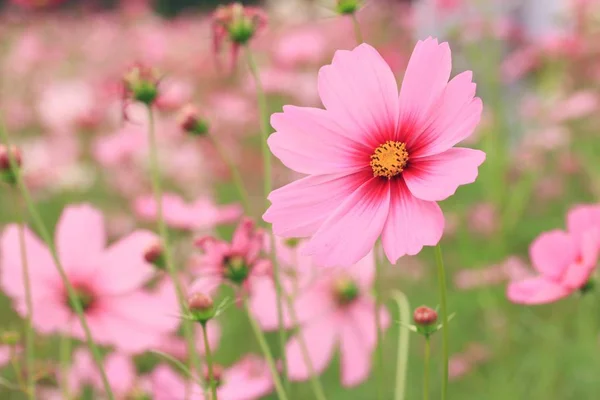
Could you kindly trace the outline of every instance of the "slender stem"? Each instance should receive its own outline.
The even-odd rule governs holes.
[[[355,36],[358,44],[360,45],[360,44],[364,43],[363,37],[360,26],[359,22],[356,16],[356,13],[352,13],[351,17],[352,19],[354,30]]]
[[[298,340],[304,361],[309,373],[311,386],[316,400],[327,400],[325,393],[319,378],[315,371],[308,349],[301,330],[298,333]],[[291,297],[284,293],[284,296],[286,300],[286,305],[288,309],[293,326],[299,326],[299,321]]]
[[[376,368],[377,388],[378,396],[379,400],[384,399],[385,381],[385,372],[383,360],[384,356],[383,341],[383,334],[381,316],[381,309],[383,304],[382,281],[382,261],[376,259],[375,290],[375,298],[376,302],[375,313],[375,319],[377,339],[377,350],[376,354],[377,362]]]
[[[269,134],[269,121],[268,112],[265,95],[256,63],[255,63],[249,46],[246,46],[245,51],[248,65],[255,82],[260,115],[261,141],[261,148],[263,161],[264,177],[264,192],[265,208],[269,208],[269,202],[268,197],[272,190],[272,171],[271,154],[267,142]],[[282,290],[279,267],[276,254],[276,245],[274,235],[270,234],[270,240],[271,250],[270,255],[276,292],[277,313],[278,323],[278,332],[280,352],[280,356],[282,360],[282,378],[285,388],[289,393],[289,382],[287,368],[287,359],[285,350],[286,336],[283,313]]]
[[[407,298],[405,294],[399,291],[394,291],[393,296],[399,308],[400,320],[398,343],[396,370],[396,384],[394,400],[405,400],[405,393],[409,348],[410,331],[408,327],[410,323],[410,306]]]
[[[263,333],[253,316],[249,306],[247,298],[244,299],[244,304],[249,320],[251,327],[264,355],[270,370],[277,395],[280,400],[289,400],[284,389],[274,361],[273,357]]]
[[[71,341],[70,337],[66,335],[62,335],[59,340],[59,356],[61,376],[60,386],[62,393],[63,398],[67,400],[71,398],[70,393],[68,379],[69,373],[69,369],[71,357]]]
[[[442,400],[447,399],[448,379],[448,358],[449,351],[448,328],[447,294],[445,270],[443,262],[441,246],[438,244],[435,249],[435,256],[438,272],[438,276],[441,314],[442,320],[442,340],[443,344],[442,348],[443,358],[442,397],[441,395]]]
[[[31,286],[27,256],[24,229],[24,221],[18,224],[19,241],[22,265],[22,277],[24,285],[27,313],[25,317],[25,340],[26,362],[27,394],[29,399],[34,399],[35,397],[34,361],[35,357],[34,348],[34,331],[32,325],[32,320],[33,310],[32,303]]]
[[[55,265],[62,281],[66,289],[68,297],[84,332],[87,344],[92,354],[95,363],[99,371],[106,395],[109,400],[115,400],[103,366],[101,355],[95,343],[88,324],[81,304],[59,258],[54,242],[33,201],[12,153],[8,151],[11,167],[15,176],[17,186],[25,203],[33,221],[42,239],[48,247]],[[11,146],[10,140],[3,126],[0,124],[0,134],[7,147]]]
[[[204,344],[205,350],[205,356],[208,369],[209,383],[210,390],[212,395],[211,400],[218,400],[217,393],[217,387],[216,382],[214,378],[213,371],[213,363],[211,351],[208,338],[206,326],[206,322],[201,324]]]
[[[166,269],[174,285],[176,294],[180,308],[182,312],[186,312],[186,300],[183,289],[175,268],[173,256],[169,242],[168,230],[164,219],[162,201],[163,196],[160,175],[157,143],[155,131],[153,110],[150,104],[147,108],[148,114],[148,130],[149,150],[151,177],[157,212],[157,223],[159,232],[164,250]],[[194,328],[191,321],[184,318],[182,323],[184,336],[187,344],[188,352],[189,369],[198,373],[201,371],[200,361],[196,351],[194,336]]]
[[[231,174],[240,198],[240,200],[245,211],[247,214],[249,211],[249,197],[244,185],[241,175],[239,170],[215,136],[211,134],[209,134],[210,139],[218,153],[220,157],[227,166]]]
[[[429,368],[430,360],[430,340],[429,336],[425,336],[424,359],[424,367],[423,390],[423,400],[429,400],[429,389],[430,383],[429,372],[430,366]]]
[[[20,390],[24,390],[25,386],[22,378],[21,371],[22,373],[21,368],[19,360],[16,353],[16,349],[15,345],[11,345],[10,348],[10,358],[11,364],[15,373],[16,378],[18,386]]]

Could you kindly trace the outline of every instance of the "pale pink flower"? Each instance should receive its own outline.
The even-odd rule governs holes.
[[[147,148],[147,135],[143,127],[131,124],[127,124],[110,135],[99,137],[95,140],[93,147],[93,152],[95,159],[104,167],[119,166],[126,162],[133,160],[141,151],[145,152]]]
[[[256,228],[254,222],[244,217],[234,232],[231,243],[211,237],[205,237],[198,240],[197,245],[202,251],[201,255],[193,260],[192,266],[198,277],[192,286],[191,292],[199,292],[210,293],[216,290],[221,284],[226,283],[238,287],[242,287],[246,290],[250,289],[254,281],[270,272],[271,262],[267,259],[262,257],[261,253],[264,245],[264,232]]]
[[[312,65],[321,61],[327,50],[327,37],[320,31],[311,27],[304,27],[285,34],[276,42],[273,49],[275,61],[285,67],[292,67]]]
[[[574,93],[562,101],[557,103],[549,117],[555,122],[561,122],[573,119],[581,118],[591,114],[598,109],[599,102],[595,93],[587,90]]]
[[[462,353],[458,353],[451,356],[449,362],[449,376],[450,380],[456,380],[466,375],[479,365],[487,361],[490,357],[490,352],[486,347],[478,343],[470,343]]]
[[[235,221],[241,217],[243,210],[239,204],[219,205],[215,203],[211,196],[201,196],[191,203],[188,203],[178,195],[170,193],[165,193],[162,198],[163,216],[167,225],[176,228],[187,230],[208,230],[212,229],[218,225],[229,223]],[[141,218],[147,221],[155,221],[157,216],[157,209],[155,200],[153,195],[139,196],[134,202],[133,208],[136,214]]]
[[[262,218],[272,223],[275,234],[284,237],[312,237],[306,250],[321,265],[351,265],[365,256],[380,236],[388,259],[394,264],[404,254],[415,255],[426,245],[436,245],[441,237],[445,219],[437,202],[451,196],[460,185],[474,182],[486,154],[478,150],[452,147],[472,133],[479,121],[482,109],[481,100],[475,96],[475,85],[470,71],[459,74],[448,83],[452,66],[449,45],[430,38],[417,44],[409,62],[399,95],[394,75],[377,51],[365,43],[350,51],[336,51],[332,64],[321,68],[318,79],[319,93],[326,110],[288,106],[270,118],[276,131],[268,140],[271,151],[289,168],[308,176],[272,192],[269,196],[272,204]]]
[[[6,345],[2,345],[1,347],[0,345],[0,367],[1,367],[8,363],[11,359],[11,347]]]
[[[540,304],[553,302],[568,296],[584,287],[596,267],[600,245],[600,206],[592,206],[587,205],[575,207],[567,214],[567,222],[568,232],[555,230],[541,234],[532,244],[530,248],[530,258],[533,266],[540,275],[533,277],[516,281],[510,284],[507,289],[507,297],[513,302],[523,304]]]
[[[469,211],[467,216],[469,227],[474,233],[489,237],[491,235],[498,230],[500,217],[496,208],[492,203],[481,203],[470,206],[472,207]]]
[[[341,355],[341,377],[343,386],[354,386],[364,381],[370,373],[372,353],[377,345],[375,302],[370,293],[373,283],[375,266],[373,253],[370,253],[351,268],[339,268],[333,269],[312,284],[302,290],[295,301],[295,308],[300,324],[300,328],[297,335],[292,337],[286,347],[289,377],[293,380],[305,380],[309,378],[309,371],[302,354],[298,334],[303,336],[315,373],[323,372],[331,360],[335,350],[339,348]],[[391,319],[383,306],[379,311],[383,328],[387,328]]]
[[[69,133],[76,128],[92,117],[95,112],[95,95],[93,87],[87,82],[80,80],[73,80],[69,81],[54,82],[42,90],[37,107],[42,123],[48,128],[57,133]]]
[[[188,355],[188,350],[186,341],[182,338],[177,336],[169,335],[163,339],[156,349],[180,359],[186,359]],[[221,328],[217,321],[212,320],[207,326],[207,335],[210,349],[214,352],[218,347],[221,337]],[[196,335],[196,350],[198,354],[203,355],[205,354],[205,349],[203,335],[201,330],[197,328]]]
[[[190,101],[192,97],[193,85],[189,82],[187,82],[170,78],[160,82],[160,92],[155,104],[159,109],[164,110],[173,111],[178,109]]]
[[[527,267],[526,263],[517,257],[512,256],[498,264],[492,265],[484,268],[468,269],[463,269],[457,272],[454,277],[454,283],[457,288],[461,290],[465,290],[495,285],[509,281],[522,280],[532,276]]]
[[[106,236],[103,216],[98,210],[88,205],[66,207],[57,225],[55,238],[58,254],[67,276],[81,302],[94,339],[97,343],[114,346],[122,351],[140,352],[157,345],[163,336],[175,330],[179,322],[175,316],[177,309],[173,293],[167,297],[145,291],[142,286],[154,275],[153,267],[144,260],[144,251],[158,239],[152,232],[138,230],[106,248]],[[28,264],[30,269],[34,327],[42,333],[60,332],[81,339],[85,338],[83,330],[71,306],[66,290],[48,249],[30,230],[26,228],[25,237]],[[2,236],[2,273],[0,283],[5,293],[14,300],[17,311],[23,316],[26,312],[18,230],[17,225],[8,225]]]

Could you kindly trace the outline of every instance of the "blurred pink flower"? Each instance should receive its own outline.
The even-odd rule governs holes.
[[[581,118],[593,113],[598,110],[599,104],[597,96],[595,93],[589,90],[585,90],[574,93],[563,101],[556,104],[550,115],[553,121],[557,123],[568,120]]]
[[[193,84],[184,81],[171,78],[167,78],[161,81],[160,86],[160,92],[155,104],[161,110],[173,111],[178,109],[191,100],[193,88]]]
[[[21,6],[26,8],[35,9],[50,7],[58,5],[67,1],[68,0],[10,0],[11,3]]]
[[[596,266],[600,245],[600,206],[585,206],[574,207],[567,215],[568,232],[555,230],[541,234],[532,244],[530,248],[530,258],[533,266],[539,274],[538,276],[516,281],[510,284],[507,289],[507,297],[513,302],[523,304],[540,304],[553,302],[565,297],[579,290],[584,287]]]
[[[0,367],[4,366],[6,364],[10,361],[11,357],[11,347],[6,345],[2,345],[1,347],[0,345]]]
[[[242,207],[238,204],[220,205],[214,203],[213,199],[208,196],[204,196],[200,197],[191,203],[186,203],[182,198],[175,194],[169,193],[165,193],[162,198],[163,216],[167,225],[176,228],[190,230],[210,230],[221,224],[230,223],[240,218],[243,212]],[[136,214],[141,218],[147,221],[155,221],[157,214],[157,208],[154,196],[150,195],[138,197],[134,202],[133,208]]]
[[[399,95],[395,78],[389,67],[373,47],[363,44],[350,51],[337,51],[331,65],[322,67],[319,73],[319,93],[326,110],[286,106],[282,112],[272,115],[271,123],[277,131],[269,137],[269,149],[289,168],[308,176],[272,192],[269,196],[272,204],[262,218],[272,223],[275,234],[284,237],[312,237],[306,250],[321,265],[351,265],[365,256],[380,236],[388,259],[394,264],[404,254],[415,255],[426,245],[436,245],[441,237],[445,219],[437,202],[451,196],[460,185],[474,182],[485,156],[482,151],[452,147],[471,134],[479,122],[482,109],[481,100],[475,96],[475,85],[470,71],[459,74],[448,83],[451,69],[451,54],[448,44],[430,38],[417,44],[410,60]]]
[[[451,380],[455,380],[459,379],[470,372],[474,368],[488,360],[490,357],[490,352],[485,346],[479,343],[470,343],[462,353],[458,353],[451,356],[449,362],[449,377]]]
[[[169,335],[162,340],[157,349],[158,350],[171,355],[179,359],[186,359],[188,354],[187,344],[183,338],[177,336]],[[210,349],[214,352],[217,348],[219,344],[221,336],[221,328],[217,321],[211,321],[211,323],[207,324],[207,333]],[[198,354],[204,355],[205,351],[203,335],[200,329],[196,329],[196,346]]]
[[[224,370],[220,378],[217,393],[219,399],[228,400],[256,400],[261,398],[272,391],[273,384],[268,368],[264,360],[252,355],[248,355],[234,365]],[[155,400],[172,400],[181,398],[182,393],[185,393],[186,383],[185,379],[165,365],[160,365],[153,370],[150,376],[153,398]],[[192,383],[192,394],[189,400],[204,400],[209,398],[204,396],[202,389],[198,387],[196,383]]]
[[[106,167],[113,166],[118,166],[123,163],[130,160],[141,151],[146,151],[147,147],[147,140],[146,133],[143,127],[127,124],[114,133],[108,136],[98,137],[95,141],[93,147],[93,153],[95,158],[101,165]]]
[[[245,217],[239,224],[230,243],[211,237],[203,237],[196,242],[198,247],[204,252],[193,261],[192,267],[199,276],[192,285],[192,292],[213,293],[223,282],[238,287],[242,287],[246,290],[251,288],[253,281],[270,272],[271,263],[268,259],[260,257],[264,244],[264,232],[256,228],[254,222]]]
[[[478,204],[472,205],[468,213],[468,221],[469,229],[476,234],[486,236],[488,237],[498,230],[499,227],[500,217],[496,208],[492,203],[480,203]]]
[[[37,106],[41,121],[53,133],[72,133],[76,128],[89,122],[95,113],[95,99],[94,90],[89,83],[81,80],[73,80],[71,81],[53,82],[42,90]]]
[[[143,286],[154,274],[153,267],[145,262],[143,255],[148,246],[158,240],[152,232],[139,230],[106,248],[106,236],[103,217],[98,210],[88,205],[66,207],[57,225],[55,237],[58,253],[68,278],[82,305],[95,342],[113,345],[120,350],[130,352],[140,352],[157,345],[163,336],[175,330],[179,322],[174,316],[178,312],[174,292],[168,296],[152,294],[144,290]],[[27,255],[31,276],[31,287],[34,313],[33,318],[34,327],[42,333],[62,332],[84,340],[84,332],[76,317],[48,248],[27,228],[25,235]],[[15,301],[17,311],[23,316],[26,311],[18,230],[17,225],[8,225],[2,236],[2,272],[0,284],[7,295]]]
[[[285,67],[300,67],[313,65],[321,61],[326,53],[327,49],[326,37],[323,32],[312,27],[303,27],[287,33],[280,37],[274,45],[273,51],[273,55],[276,62]]]
[[[461,290],[465,290],[494,285],[510,281],[522,280],[532,276],[525,262],[515,256],[511,256],[499,264],[489,266],[484,268],[470,269],[463,269],[457,272],[454,277],[454,283],[457,288]]]
[[[377,343],[375,316],[376,308],[371,293],[375,270],[374,255],[370,253],[352,267],[327,270],[324,275],[302,290],[295,301],[295,308],[300,324],[299,332],[290,339],[286,347],[289,377],[293,380],[305,380],[309,378],[309,371],[302,354],[297,334],[303,336],[315,373],[322,373],[332,359],[335,349],[339,347],[341,354],[341,370],[342,384],[347,387],[358,385],[368,377],[371,367],[371,357]],[[379,311],[381,315],[382,327],[387,328],[391,319],[383,306]]]

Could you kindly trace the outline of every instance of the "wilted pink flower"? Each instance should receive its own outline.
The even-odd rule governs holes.
[[[270,260],[261,257],[261,253],[264,243],[264,232],[256,228],[252,220],[246,218],[241,221],[233,235],[231,243],[216,239],[212,237],[205,237],[198,240],[196,245],[204,252],[198,258],[193,261],[193,267],[198,276],[197,280],[193,283],[191,292],[213,293],[223,282],[236,286],[240,286],[246,289],[250,288],[254,280],[270,272]]]
[[[523,304],[540,304],[553,302],[569,295],[585,286],[596,266],[600,244],[600,206],[577,206],[568,213],[567,220],[568,232],[555,230],[541,234],[532,244],[530,248],[530,258],[533,266],[540,275],[511,283],[507,289],[507,297],[513,302]]]
[[[430,38],[417,44],[410,60],[399,95],[394,75],[377,51],[365,43],[350,51],[337,51],[331,65],[322,67],[319,73],[319,93],[326,110],[286,106],[283,113],[274,114],[270,121],[277,131],[268,138],[271,151],[288,167],[308,176],[272,192],[269,196],[272,204],[262,218],[272,223],[275,234],[285,237],[312,237],[306,250],[320,265],[351,265],[366,255],[380,236],[388,259],[394,264],[401,255],[418,253],[424,245],[436,245],[442,236],[445,218],[436,202],[451,196],[460,185],[474,182],[478,173],[478,166],[485,160],[485,154],[477,150],[452,147],[472,133],[480,119],[483,104],[475,95],[475,85],[470,71],[459,74],[448,83],[451,70],[451,54],[448,44]]]
[[[145,291],[142,286],[152,277],[154,270],[144,259],[143,255],[146,248],[158,239],[152,232],[138,230],[106,248],[106,238],[103,216],[99,211],[88,205],[66,207],[57,225],[55,237],[60,260],[82,306],[88,323],[95,341],[101,344],[112,345],[121,350],[129,352],[140,352],[156,345],[164,335],[174,331],[180,321],[173,316],[178,312],[173,292],[167,297]],[[43,333],[60,332],[81,339],[85,337],[59,274],[48,249],[30,230],[25,230],[25,241],[30,272],[33,307],[33,326]],[[26,309],[18,230],[17,225],[8,225],[2,236],[2,273],[0,283],[4,292],[14,300],[18,312],[24,316]]]
[[[305,380],[309,378],[309,370],[304,360],[297,335],[302,335],[316,373],[322,373],[332,359],[335,349],[339,348],[341,353],[341,376],[343,386],[354,386],[364,381],[368,376],[371,369],[371,357],[377,343],[375,318],[376,306],[370,292],[373,281],[375,267],[373,254],[370,253],[355,265],[349,268],[332,270],[301,291],[295,302],[295,308],[300,324],[299,333],[291,338],[286,347],[289,377],[294,380]],[[381,313],[382,326],[386,328],[389,323],[389,316],[384,307],[377,311]]]
[[[163,215],[166,223],[171,227],[188,230],[208,230],[212,229],[218,225],[232,222],[238,219],[242,214],[242,209],[239,204],[221,205],[215,204],[212,198],[208,196],[204,196],[200,197],[191,203],[186,203],[182,198],[175,194],[167,193],[162,197]],[[153,195],[138,197],[134,203],[134,209],[136,214],[141,218],[148,221],[154,221],[157,216],[157,208]]]
[[[258,400],[272,391],[273,384],[268,368],[264,360],[252,355],[248,355],[236,364],[224,370],[220,377],[217,392],[218,399],[231,400]],[[151,374],[153,400],[170,400],[179,399],[184,392],[187,384],[185,379],[166,366],[160,364]],[[202,390],[194,382],[191,386],[192,390],[190,400],[206,400]]]

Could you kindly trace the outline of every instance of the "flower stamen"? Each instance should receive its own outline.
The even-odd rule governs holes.
[[[385,143],[376,148],[374,152],[370,157],[370,165],[373,171],[374,176],[385,177],[389,179],[401,173],[408,163],[409,155],[406,149],[406,144],[398,141],[386,141]]]

